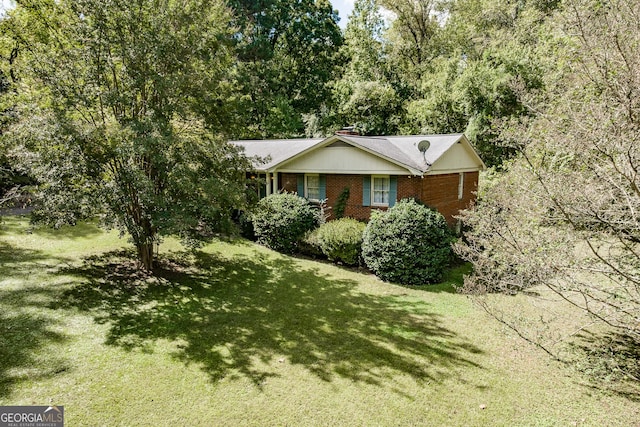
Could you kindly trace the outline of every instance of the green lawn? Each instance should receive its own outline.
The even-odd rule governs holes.
[[[512,426],[633,425],[640,420],[639,393],[617,394],[597,385],[523,341],[484,314],[464,296],[451,292],[452,283],[420,288],[409,288],[381,282],[370,274],[281,255],[247,242],[215,243],[190,256],[173,240],[161,245],[162,267],[157,279],[134,272],[126,240],[87,224],[57,231],[28,230],[27,220],[8,216],[0,226],[0,405],[64,404],[67,426],[200,425],[258,426],[275,425],[409,425]],[[460,281],[465,266],[450,274],[450,281]],[[510,299],[506,304],[521,304],[520,297]]]

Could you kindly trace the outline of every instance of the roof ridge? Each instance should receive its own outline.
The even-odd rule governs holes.
[[[453,132],[455,133],[439,134],[427,134],[405,135],[391,135],[384,137],[387,138],[406,138],[425,137],[438,137],[457,136],[461,136],[465,134],[463,133],[457,133]]]
[[[268,142],[291,141],[308,141],[317,140],[322,141],[328,139],[324,137],[318,137],[316,138],[287,138],[265,139],[244,139],[232,140],[228,140],[228,142],[236,143],[241,142]]]
[[[360,138],[373,139],[377,139],[384,140],[388,138],[387,136],[375,136],[357,135],[335,135],[340,137],[355,138]]]

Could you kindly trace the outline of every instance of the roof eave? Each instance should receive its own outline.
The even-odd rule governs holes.
[[[270,167],[266,169],[266,173],[267,172],[273,173],[280,167],[285,164],[298,158],[314,150],[319,147],[324,145],[330,137],[324,139],[313,145],[287,158],[282,160]]]
[[[458,142],[464,140],[465,142],[471,150],[476,159],[479,163],[481,167],[482,172],[483,171],[487,169],[486,165],[484,162],[478,154],[473,146],[464,133],[463,133],[459,139],[458,138]]]

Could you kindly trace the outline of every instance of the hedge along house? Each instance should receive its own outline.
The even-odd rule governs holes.
[[[479,173],[485,166],[464,134],[401,136],[362,136],[339,133],[324,139],[250,140],[231,142],[245,148],[245,155],[253,159],[255,170],[253,176],[261,178],[267,183],[259,189],[261,197],[280,191],[294,192],[313,201],[326,200],[330,217],[340,197],[348,192],[349,197],[344,204],[344,216],[368,221],[372,209],[387,209],[403,198],[414,198],[440,211],[451,226],[456,223],[454,215],[473,204],[478,185]]]

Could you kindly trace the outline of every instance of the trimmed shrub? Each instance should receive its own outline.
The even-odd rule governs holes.
[[[317,236],[318,236],[317,232],[319,228],[315,229],[307,232],[303,238],[298,243],[298,252],[305,255],[310,256],[314,258],[326,258],[321,249],[319,243]],[[322,224],[319,226],[322,227]]]
[[[414,200],[402,200],[386,212],[374,211],[363,235],[362,254],[365,263],[377,276],[386,281],[411,285],[419,285],[439,282],[451,258],[451,244],[453,237],[443,216],[438,212],[418,203]]]
[[[305,240],[309,245],[318,247],[322,253],[330,260],[336,262],[340,262],[351,266],[359,264],[362,244],[362,238],[365,227],[365,224],[350,218],[343,218],[322,224],[319,228],[311,232]]]
[[[303,238],[306,232],[317,227],[319,223],[319,211],[310,204],[308,200],[291,193],[271,194],[260,200],[251,218],[257,242],[277,251],[285,253],[292,253],[296,251],[299,240]]]

